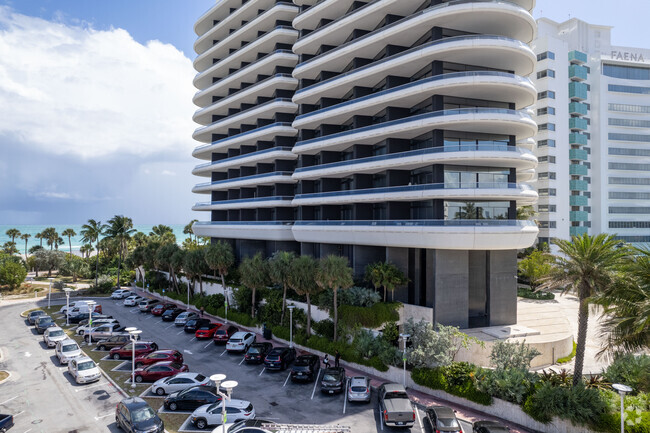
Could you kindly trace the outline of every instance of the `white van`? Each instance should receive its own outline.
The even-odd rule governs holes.
[[[78,300],[76,301],[70,302],[68,306],[64,305],[62,307],[59,312],[62,314],[66,314],[69,308],[71,312],[73,309],[82,306],[87,306],[88,300]]]

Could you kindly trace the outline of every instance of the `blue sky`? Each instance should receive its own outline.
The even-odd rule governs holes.
[[[191,138],[195,125],[191,119],[196,107],[190,102],[196,89],[192,85],[195,34],[192,27],[197,18],[215,4],[215,0],[0,0],[0,224],[80,224],[91,218],[105,220],[116,214],[130,215],[137,224],[184,223],[193,218],[208,219],[208,214],[190,212],[193,202],[209,199],[189,192],[197,180],[190,173],[196,162],[190,155],[195,144]],[[646,23],[650,8],[649,0],[537,0],[534,18],[544,16],[560,22],[575,16],[593,23],[613,26],[613,44],[650,47],[650,27]]]

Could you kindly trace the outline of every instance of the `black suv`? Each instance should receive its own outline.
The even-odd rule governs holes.
[[[265,358],[264,363],[267,369],[273,369],[284,370],[293,362],[296,357],[296,351],[294,348],[280,347],[276,347],[269,352]]]
[[[320,367],[320,359],[317,355],[309,354],[307,355],[302,355],[297,357],[291,370],[291,379],[294,381],[313,381],[317,377]]]
[[[273,348],[272,344],[268,342],[262,342],[260,343],[253,343],[250,347],[245,355],[245,361],[248,363],[263,363],[266,356]]]
[[[174,309],[169,309],[165,311],[162,315],[162,320],[165,321],[174,321],[178,315],[179,315],[186,310],[180,308],[172,308]]]
[[[117,405],[116,412],[116,423],[123,431],[161,433],[165,431],[163,422],[156,413],[142,398],[136,397],[131,397],[123,400]]]
[[[321,392],[331,394],[341,392],[345,389],[346,383],[346,378],[345,371],[343,367],[332,367],[324,370],[321,381]]]
[[[212,322],[208,319],[204,318],[195,318],[187,321],[184,327],[184,331],[187,333],[190,333],[194,334],[199,327],[203,326],[208,325]]]

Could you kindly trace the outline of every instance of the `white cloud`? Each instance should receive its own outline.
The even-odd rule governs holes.
[[[164,170],[160,173],[163,175],[168,176],[176,176],[176,173],[173,171],[168,170]]]
[[[23,145],[44,152],[92,159],[117,154],[143,157],[158,155],[164,158],[189,155],[194,145],[190,136],[195,126],[191,119],[194,109],[191,99],[195,91],[191,83],[194,73],[190,59],[172,45],[150,40],[145,46],[137,42],[123,29],[98,31],[86,25],[73,26],[19,14],[4,6],[0,6],[0,135],[16,136]]]

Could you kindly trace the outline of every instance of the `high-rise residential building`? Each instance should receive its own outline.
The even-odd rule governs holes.
[[[540,226],[539,240],[546,242],[554,238],[568,239],[572,235],[607,233],[617,235],[620,239],[634,243],[650,243],[650,93],[650,50],[640,48],[612,46],[611,41],[611,27],[590,24],[575,18],[562,23],[543,18],[538,21],[538,35],[533,45],[538,61],[535,78],[538,95],[536,113],[539,126],[536,151],[539,161],[536,185],[539,196],[537,207]]]
[[[195,156],[212,161],[196,168],[194,173],[210,176],[212,181],[195,187],[194,192],[211,193],[211,201],[194,207],[211,211],[210,221],[195,224],[195,233],[231,242],[239,258],[259,250],[269,254],[280,248],[320,258],[332,253],[347,257],[356,275],[361,277],[367,264],[388,260],[403,270],[410,282],[395,291],[395,299],[424,309],[432,321],[466,327],[511,324],[516,321],[516,250],[533,244],[539,230],[533,221],[517,220],[517,207],[536,203],[537,193],[525,183],[534,177],[537,160],[533,152],[537,126],[531,114],[538,93],[528,76],[535,70],[536,56],[529,44],[535,36],[536,24],[531,14],[535,0],[490,1],[390,0],[294,0],[295,5],[272,1],[223,0],[197,21],[197,103],[201,108],[195,117],[205,126],[197,130],[195,138],[206,143],[195,150]],[[285,46],[258,48],[263,38],[282,31],[281,44],[293,45],[288,53]],[[280,7],[293,15],[291,25],[285,27],[286,17],[270,12]],[[258,18],[240,16],[252,3]],[[257,101],[239,95],[257,95]]]

